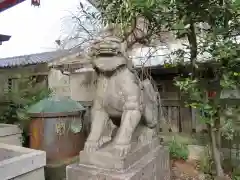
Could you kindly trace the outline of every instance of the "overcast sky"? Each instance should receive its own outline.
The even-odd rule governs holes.
[[[1,13],[0,14],[0,34],[12,35],[10,41],[3,43],[0,47],[0,58],[41,52],[54,50],[56,47],[55,40],[65,35],[70,33],[72,28],[68,20],[72,17],[70,12],[77,13],[77,9],[80,0],[41,0],[41,6],[37,7],[31,6],[31,0],[26,0],[26,1]]]

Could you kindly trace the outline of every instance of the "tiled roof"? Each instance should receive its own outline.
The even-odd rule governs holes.
[[[20,66],[38,64],[43,63],[47,63],[59,58],[72,54],[77,53],[82,51],[78,48],[75,49],[69,50],[59,50],[51,52],[46,52],[34,54],[19,56],[4,58],[0,58],[0,68],[6,68]]]

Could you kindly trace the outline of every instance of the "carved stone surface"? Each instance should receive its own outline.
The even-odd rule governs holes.
[[[149,79],[142,81],[139,80],[138,76],[134,73],[129,65],[130,60],[125,57],[123,51],[123,47],[120,40],[116,37],[107,37],[99,41],[95,42],[90,52],[92,64],[98,74],[97,83],[96,94],[91,112],[91,129],[83,151],[80,152],[80,159],[79,164],[74,164],[67,167],[67,180],[152,180],[170,180],[169,155],[168,149],[160,145],[160,141],[157,135],[158,125],[162,117],[160,96],[155,90]]]
[[[120,166],[127,168],[120,170],[118,168],[114,169],[110,168],[101,168],[97,166],[85,164],[73,164],[67,167],[67,180],[83,180],[81,179],[88,180],[170,180],[169,155],[168,149],[156,143],[159,142],[156,140],[140,147],[134,152],[125,159],[125,164],[124,163]],[[116,163],[120,165],[120,162],[124,162],[124,158],[121,160],[113,159],[116,158],[112,155],[107,156],[106,154],[102,153],[92,157],[94,158],[98,158],[99,162],[108,162],[111,164]],[[80,158],[83,158],[84,156],[80,154]],[[88,155],[88,159],[91,154]],[[82,162],[82,160],[79,161]]]
[[[153,132],[143,127],[138,127],[138,132],[136,132],[133,139],[131,143],[131,147],[132,147],[129,153],[124,157],[120,157],[116,154],[115,153],[114,145],[108,144],[102,147],[102,148],[95,152],[90,153],[85,151],[80,152],[80,163],[83,164],[96,166],[100,168],[110,169],[123,172],[127,169],[132,166],[138,161],[140,157],[142,157],[147,153],[152,151],[152,149],[156,149],[159,145],[159,140],[160,139],[156,138],[152,140],[151,135],[153,135]],[[150,141],[146,139],[147,135],[148,133]],[[142,134],[144,130],[149,132],[145,132],[145,134]]]
[[[149,79],[145,79],[144,81],[140,81],[138,77],[131,69],[127,63],[131,61],[123,55],[124,48],[122,45],[121,40],[117,37],[111,36],[111,33],[106,33],[107,35],[100,40],[95,42],[90,50],[90,55],[93,66],[98,73],[96,93],[93,104],[91,115],[91,130],[85,145],[84,151],[90,153],[99,150],[106,142],[103,135],[109,121],[118,126],[117,133],[108,140],[112,140],[110,146],[114,149],[115,155],[123,157],[127,155],[131,149],[131,144],[132,136],[139,124],[143,124],[147,128],[157,130],[160,117],[159,113],[160,111],[160,96],[154,89]]]

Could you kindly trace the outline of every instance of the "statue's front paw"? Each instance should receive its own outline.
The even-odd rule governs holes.
[[[92,141],[87,141],[84,146],[84,151],[89,152],[93,152],[97,151],[100,147],[100,144],[98,142]]]
[[[124,157],[130,152],[131,146],[132,145],[125,145],[115,144],[114,147],[115,152],[116,156]]]

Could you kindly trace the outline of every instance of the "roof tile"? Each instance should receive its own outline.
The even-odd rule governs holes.
[[[20,56],[10,57],[4,58],[0,58],[0,68],[6,68],[19,66],[30,65],[34,64],[47,63],[59,58],[69,55],[79,52],[81,52],[81,49],[79,48],[74,48],[76,49],[66,50],[59,50],[50,52],[46,52],[33,54]]]

